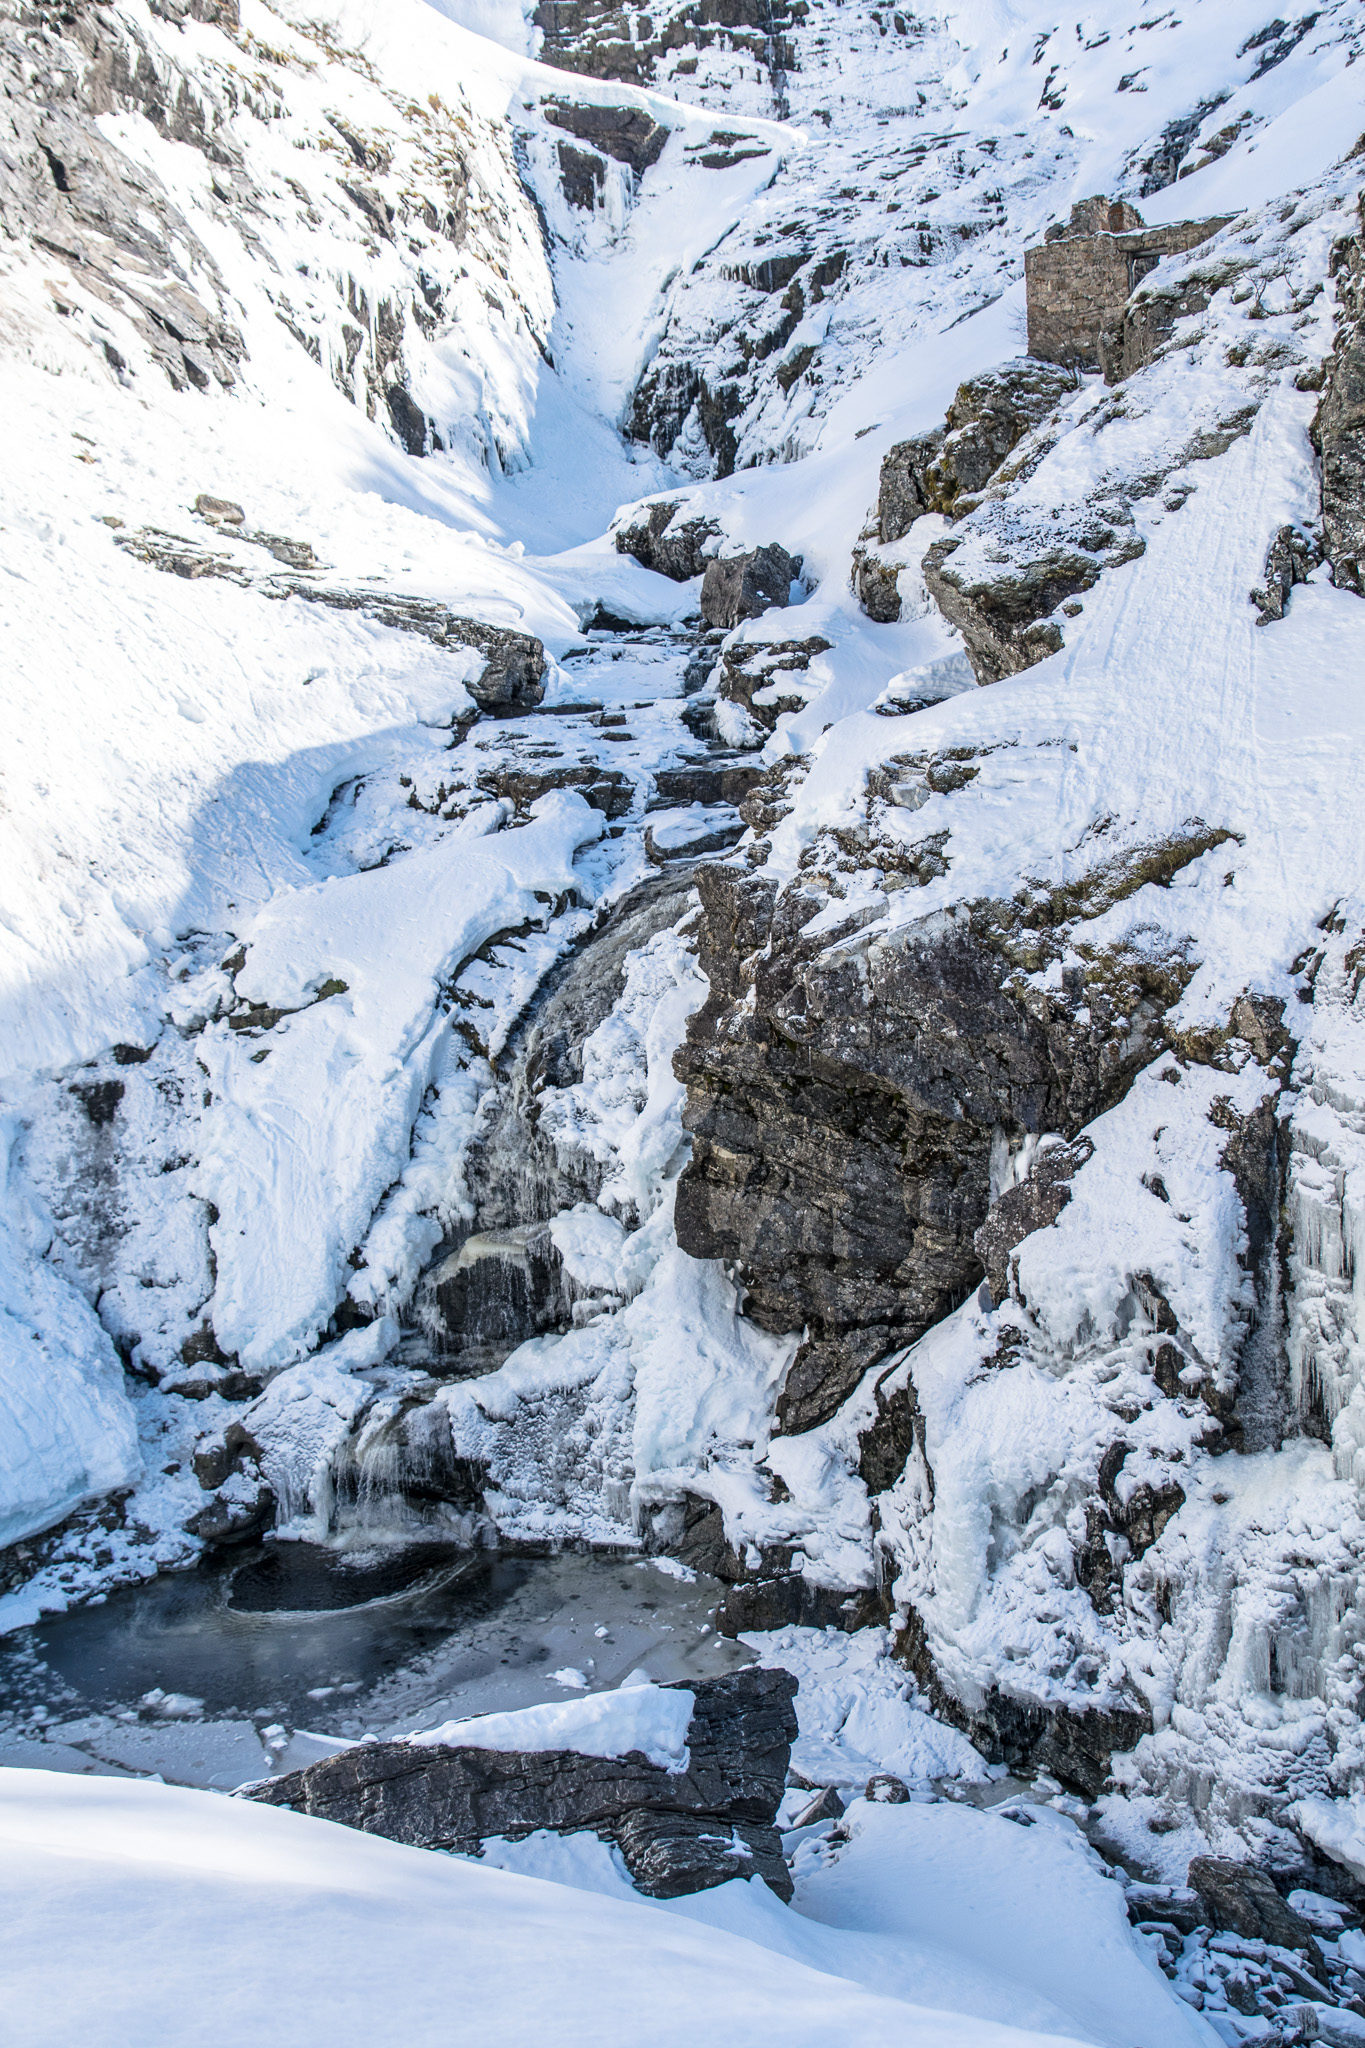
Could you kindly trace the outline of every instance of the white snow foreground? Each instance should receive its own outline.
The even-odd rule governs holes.
[[[855,1808],[853,1844],[830,1870],[801,1868],[796,1912],[778,1905],[758,1879],[664,1906],[640,1901],[596,1838],[537,1837],[478,1863],[408,1848],[288,1812],[164,1786],[12,1770],[0,1774],[0,1923],[8,2015],[29,2048],[62,2048],[76,2037],[98,2048],[159,2039],[180,2048],[237,2037],[281,2045],[308,2035],[322,2013],[337,2048],[399,2038],[422,2048],[473,2035],[505,2045],[627,2043],[640,2035],[681,2048],[702,2032],[735,2044],[820,2048],[835,2040],[950,2048],[1038,2048],[1064,2040],[1114,2048],[1193,2048],[1211,2037],[1133,1948],[1118,1886],[1096,1873],[1062,1828],[1023,1827],[954,1807]]]

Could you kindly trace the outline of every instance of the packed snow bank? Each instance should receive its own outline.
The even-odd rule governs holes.
[[[363,1241],[381,1196],[408,1165],[412,1129],[426,1091],[437,1080],[450,1033],[437,996],[472,952],[499,931],[543,920],[546,901],[572,889],[574,851],[600,836],[605,820],[574,791],[541,798],[531,823],[484,840],[453,834],[432,849],[375,870],[282,894],[246,927],[247,962],[237,985],[247,1000],[298,1013],[272,1031],[269,1058],[225,1022],[206,1029],[200,1048],[213,1096],[194,1191],[216,1206],[214,1327],[219,1343],[252,1370],[277,1369],[298,1359],[325,1326],[350,1274],[349,1253]]]
[[[10,1544],[48,1526],[85,1501],[136,1482],[142,1469],[132,1408],[124,1389],[122,1368],[109,1337],[84,1299],[44,1260],[53,1232],[32,1197],[13,1182],[9,1169],[15,1133],[13,1119],[0,1116],[0,1545]]]
[[[760,1884],[734,1885],[668,1903],[665,1912],[747,1940],[792,1962],[825,1971],[879,1993],[955,2013],[958,2043],[976,2043],[978,2027],[1011,2026],[1107,2048],[1193,2048],[1217,2038],[1195,2014],[1180,2004],[1129,1933],[1123,1894],[1072,1821],[1043,1804],[1012,1804],[1000,1812],[982,1812],[954,1803],[879,1805],[857,1799],[849,1806],[834,1838],[820,1826],[787,1837],[797,1887],[792,1909],[784,1908]],[[628,1899],[628,1885],[603,1844],[542,1834],[523,1841],[485,1844],[485,1858],[509,1869]],[[904,2037],[915,2045],[934,2038],[916,2012]],[[860,2038],[852,2010],[838,2042]]]
[[[321,2021],[334,2048],[368,2048],[377,2039],[433,2048],[457,2038],[494,2040],[502,2048],[624,2048],[646,2031],[658,2048],[689,2048],[708,2035],[739,2048],[819,2048],[847,2039],[882,2048],[1043,2048],[1077,2032],[1031,2031],[879,1994],[824,1965],[815,1969],[724,1923],[730,1898],[741,1904],[750,1887],[737,1882],[712,1895],[709,1913],[723,1924],[698,1924],[635,1899],[605,1897],[409,1848],[290,1813],[164,1786],[16,1770],[0,1772],[0,1923],[5,1929],[7,2010],[28,2048],[126,2048],[134,2040],[181,2048],[247,2038],[265,2048],[314,2037]],[[1198,2039],[1169,2000],[1151,2047]]]
[[[694,1702],[693,1692],[643,1683],[579,1699],[454,1721],[411,1735],[410,1742],[423,1746],[447,1745],[495,1750],[536,1752],[566,1750],[589,1756],[620,1757],[637,1750],[658,1767],[677,1773],[687,1770],[689,1758],[687,1735]]]

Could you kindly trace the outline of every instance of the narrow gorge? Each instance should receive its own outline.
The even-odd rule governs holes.
[[[0,0],[0,341],[10,402],[0,501],[9,734],[0,781],[0,1826],[61,1832],[53,1799],[174,1797],[209,1881],[321,1840],[380,1892],[386,1843],[520,1956],[513,1895],[547,1914],[540,2016],[519,2029],[492,1964],[469,2011],[500,2041],[554,2031],[554,1972],[638,1939],[646,1979],[689,1915],[723,2028],[748,1970],[773,1973],[742,2039],[1279,2044],[1365,2040],[1365,1024],[1365,858],[1358,771],[1365,662],[1365,125],[1359,9],[1336,0],[1291,25],[1240,1],[1066,22],[973,0],[930,18],[850,0],[666,0],[646,16],[597,0],[336,0]],[[629,1973],[561,2036],[626,2039]],[[145,2002],[100,2039],[192,2038]]]

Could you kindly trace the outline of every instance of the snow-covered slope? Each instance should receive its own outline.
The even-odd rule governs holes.
[[[270,1524],[326,1539],[380,1507],[399,1530],[687,1546],[734,1578],[874,1601],[933,1707],[1007,1762],[1058,1769],[1095,1795],[1122,1751],[1104,1823],[1136,1862],[1175,1876],[1208,1843],[1296,1870],[1339,1833],[1318,1806],[1365,1797],[1356,1654],[1360,1615],[1361,714],[1365,613],[1350,565],[1353,293],[1361,273],[1359,14],[1344,0],[1288,25],[1239,0],[1131,20],[1113,3],[1063,26],[1027,6],[963,5],[930,22],[849,2],[726,27],[668,7],[613,45],[606,13],[343,1],[325,29],[291,4],[127,0],[117,8],[0,9],[9,84],[0,168],[7,430],[0,480],[8,689],[0,933],[0,1520],[11,1621]],[[1162,223],[1224,223],[1142,276],[1116,331],[1113,377],[1026,365],[1024,251],[1099,191]],[[651,503],[708,558],[776,542],[801,561],[786,607],[706,633],[699,584],[642,565]],[[892,520],[889,493],[927,479],[948,410],[969,440],[990,381],[1029,400],[974,484]],[[671,848],[740,842],[691,903],[639,892]],[[451,1359],[499,1287],[522,1316],[491,1369]],[[1345,421],[1333,526],[1311,433],[1324,389]]]
[[[634,1896],[607,1848],[590,1837],[506,1844],[506,1869],[411,1849],[300,1816],[168,1787],[5,1771],[1,1819],[9,2008],[33,2047],[80,2038],[112,2048],[136,2039],[206,2042],[229,2030],[280,2043],[325,2019],[337,2042],[363,2044],[379,2032],[425,2043],[450,2038],[451,2015],[504,2044],[626,2042],[646,2012],[657,2040],[682,2044],[707,2024],[735,2043],[824,2043],[855,2030],[860,2040],[962,2048],[1044,2048],[1057,2041],[1194,2043],[1206,2037],[1130,1945],[1119,1888],[1090,1866],[1080,1837],[950,1809],[865,1808],[858,1857],[828,1875],[813,1866],[798,1919],[753,1880],[700,1898],[656,1904]]]

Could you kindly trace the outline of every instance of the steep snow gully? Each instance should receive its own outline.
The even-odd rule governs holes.
[[[466,2001],[497,2040],[624,2038],[643,1997],[661,2039],[711,2010],[729,2040],[1365,2042],[1365,822],[1365,68],[1354,0],[1283,21],[1252,0],[1044,16],[1028,1],[966,0],[932,17],[851,0],[544,1],[0,0],[0,336],[7,400],[0,501],[7,735],[0,763],[0,1822],[32,2040],[207,2039],[173,1973],[228,1924],[240,1967],[208,1996],[215,2026],[283,2040],[326,1993],[355,1911],[401,1970],[407,2036],[443,2039],[453,1907]],[[111,1971],[146,1925],[164,1926],[165,1975]],[[210,1800],[266,1772],[256,1804]]]

